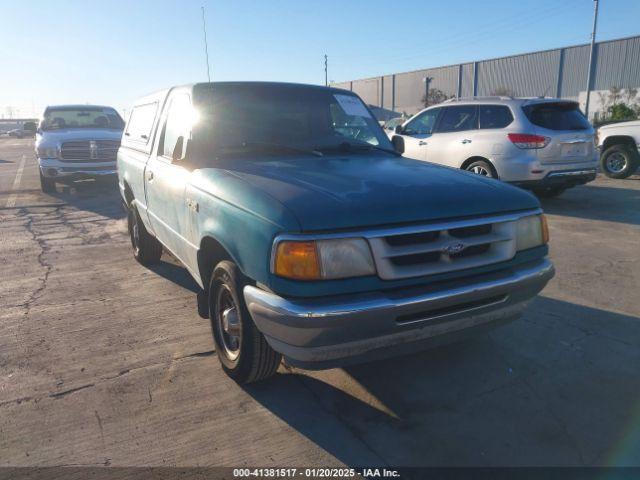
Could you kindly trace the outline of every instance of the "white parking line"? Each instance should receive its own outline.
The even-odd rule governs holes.
[[[14,207],[17,199],[17,191],[19,187],[24,168],[25,163],[26,159],[26,155],[22,155],[21,161],[17,171],[15,179],[12,188],[13,192],[14,191],[8,199],[6,205],[7,209],[8,208]]]

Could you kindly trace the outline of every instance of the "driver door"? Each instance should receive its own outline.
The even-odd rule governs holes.
[[[428,145],[441,110],[441,108],[434,108],[421,112],[404,125],[402,132],[399,136],[403,138],[404,144],[404,151],[403,156],[418,160],[427,161]]]
[[[186,92],[177,91],[170,97],[160,122],[161,133],[146,168],[145,177],[149,218],[153,230],[160,241],[175,255],[184,263],[188,256],[187,242],[185,238],[188,227],[188,210],[185,198],[185,189],[191,172],[179,163],[175,163],[172,159],[173,153],[179,138],[183,138],[183,148],[186,148],[186,139],[190,138],[190,133],[191,126],[184,112],[188,111],[191,105],[189,96]]]

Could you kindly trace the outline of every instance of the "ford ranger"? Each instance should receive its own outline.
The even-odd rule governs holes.
[[[306,368],[325,368],[412,352],[515,319],[555,273],[547,255],[548,230],[539,203],[530,193],[489,178],[399,156],[361,98],[348,91],[324,87],[280,83],[220,82],[177,87],[144,97],[133,106],[118,153],[119,188],[128,212],[128,225],[134,257],[142,264],[158,263],[164,249],[184,264],[202,290],[200,307],[210,319],[217,355],[226,373],[241,384],[273,376],[283,356],[289,364]]]
[[[35,151],[39,166],[41,188],[43,192],[54,192],[56,182],[60,182],[104,176],[115,176],[116,156],[122,134],[124,122],[116,110],[110,107],[87,105],[63,105],[46,107],[36,133]]]

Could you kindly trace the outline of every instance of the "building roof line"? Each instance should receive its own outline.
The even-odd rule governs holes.
[[[583,47],[588,47],[590,43],[575,44],[541,50],[518,53],[504,56],[487,58],[483,59],[461,62],[439,66],[423,68],[395,73],[388,73],[375,76],[335,82],[331,85],[335,85],[359,81],[376,80],[382,77],[389,77],[395,75],[401,75],[415,73],[425,71],[436,70],[467,65],[472,65],[475,63],[488,62],[522,56],[545,53],[559,50]],[[634,39],[640,39],[640,35],[633,35],[629,36],[599,41],[595,45]]]

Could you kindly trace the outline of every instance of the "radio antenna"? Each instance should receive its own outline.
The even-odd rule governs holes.
[[[201,6],[202,16],[202,20],[204,39],[205,55],[206,59],[207,71],[208,82],[211,82],[210,69],[209,61],[208,48],[206,29],[205,14],[205,10],[204,6]]]

